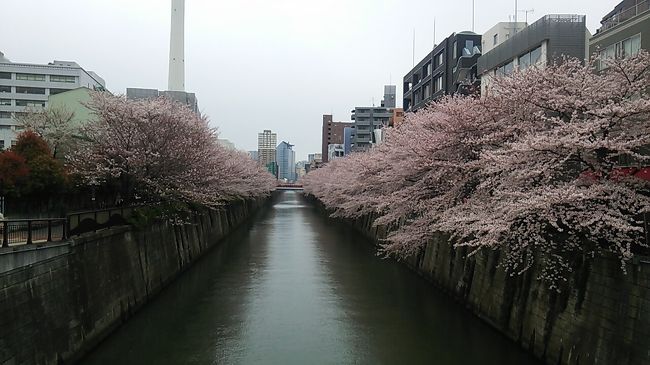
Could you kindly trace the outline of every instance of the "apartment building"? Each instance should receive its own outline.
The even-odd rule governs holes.
[[[481,46],[482,36],[473,32],[466,31],[455,33],[446,38],[439,44],[412,69],[403,78],[404,89],[403,108],[404,112],[413,112],[425,106],[430,102],[446,95],[452,95],[457,93],[466,94],[473,92],[478,89],[479,82],[477,78],[476,65],[478,59],[481,55]]]
[[[631,55],[637,54],[641,49],[650,50],[650,0],[624,0],[617,5],[613,10],[602,18],[601,22],[601,26],[589,41],[589,51],[590,55],[598,54],[600,60],[597,66],[600,69],[604,69],[607,63],[602,61],[616,57],[625,57]]]
[[[533,65],[545,65],[560,60],[563,56],[576,57],[584,60],[588,53],[587,41],[590,35],[586,27],[585,15],[561,15],[546,15],[532,24],[511,35],[495,47],[486,52],[478,59],[477,70],[481,80],[481,93],[485,94],[489,89],[492,80],[496,77],[510,74],[516,69],[524,69]]]

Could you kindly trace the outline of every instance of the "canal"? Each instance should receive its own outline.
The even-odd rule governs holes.
[[[428,283],[400,264],[376,257],[369,241],[348,226],[329,220],[304,200],[300,192],[283,192],[270,208],[239,229],[177,280],[87,357],[81,364],[436,364],[538,364],[516,345],[439,292]]]

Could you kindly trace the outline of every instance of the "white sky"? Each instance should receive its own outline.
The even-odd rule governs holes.
[[[229,139],[242,149],[256,150],[257,133],[269,128],[278,133],[278,142],[285,140],[296,145],[297,160],[306,159],[306,154],[320,151],[322,114],[334,113],[334,120],[349,120],[352,108],[381,102],[384,85],[391,81],[398,86],[398,106],[401,106],[402,78],[412,67],[412,33],[416,31],[416,63],[430,51],[433,41],[433,19],[436,18],[436,37],[438,42],[452,33],[472,29],[472,0],[186,0],[186,89],[197,94],[201,110],[210,116],[213,125],[220,129],[221,137]],[[126,87],[167,88],[167,77],[171,0],[2,0],[0,19],[0,50],[13,62],[46,63],[55,59],[76,61],[88,70],[93,70],[106,80],[108,89],[115,93],[125,93]],[[594,33],[601,20],[620,0],[519,0],[519,9],[533,9],[529,23],[548,13],[586,13],[589,30]],[[508,21],[508,16],[514,13],[514,0],[476,0],[476,33],[482,33],[499,21]]]

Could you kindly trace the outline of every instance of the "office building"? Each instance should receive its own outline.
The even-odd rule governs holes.
[[[395,108],[396,106],[396,98],[397,96],[396,85],[385,85],[384,88],[384,97],[382,101],[381,106],[387,108]]]
[[[329,160],[328,146],[332,144],[343,144],[344,140],[344,128],[353,125],[351,122],[333,122],[333,118],[332,115],[323,115],[322,132],[322,150],[323,162],[328,162]]]
[[[616,57],[625,57],[631,55],[637,54],[641,49],[650,50],[650,1],[646,0],[642,1],[638,0],[625,0],[620,3],[608,14],[601,21],[601,26],[589,41],[589,51],[590,55],[598,53],[600,60],[604,60]],[[600,70],[606,67],[606,62],[599,62],[597,66]]]
[[[477,61],[481,54],[481,44],[482,36],[472,32],[465,31],[458,33],[454,33],[435,46],[432,51],[404,76],[403,82],[404,86],[403,107],[404,111],[409,112],[416,111],[429,103],[446,95],[452,95],[457,93],[466,94],[478,91],[480,83],[477,77],[476,66]]]
[[[276,159],[278,168],[278,172],[277,177],[281,180],[285,180],[289,182],[292,182],[296,180],[296,174],[295,151],[293,151],[294,145],[290,144],[284,140],[277,146],[276,151]]]
[[[45,65],[41,64],[13,63],[0,52],[0,150],[8,148],[15,143],[17,134],[23,129],[15,119],[15,117],[30,110],[47,107],[49,97],[64,92],[82,87],[92,90],[105,90],[105,81],[92,71],[87,71],[75,62],[67,61],[54,61]]]
[[[276,162],[276,156],[277,134],[272,132],[271,130],[265,130],[261,133],[258,133],[258,159],[259,163],[263,166],[268,167],[270,163]]]
[[[482,55],[478,61],[478,73],[481,79],[481,93],[485,95],[489,89],[491,81],[494,77],[512,74],[515,69],[522,70],[532,65],[544,65],[561,60],[563,56],[576,57],[584,60],[587,55],[587,40],[589,36],[584,15],[546,15],[534,23],[512,35],[506,40]]]

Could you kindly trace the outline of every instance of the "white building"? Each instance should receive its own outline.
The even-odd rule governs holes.
[[[500,22],[487,31],[482,35],[482,55],[488,52],[500,44],[507,40],[514,34],[523,29],[527,26],[527,22]]]
[[[335,159],[340,158],[345,156],[345,151],[344,144],[329,144],[328,147],[328,161],[331,161]]]
[[[75,62],[65,61],[54,61],[46,65],[21,63],[14,63],[10,61],[0,51],[0,150],[8,148],[15,143],[17,133],[23,129],[15,120],[15,116],[34,108],[43,108],[47,106],[49,96],[81,87],[85,87],[92,90],[105,90],[105,81],[94,72],[85,70]]]

